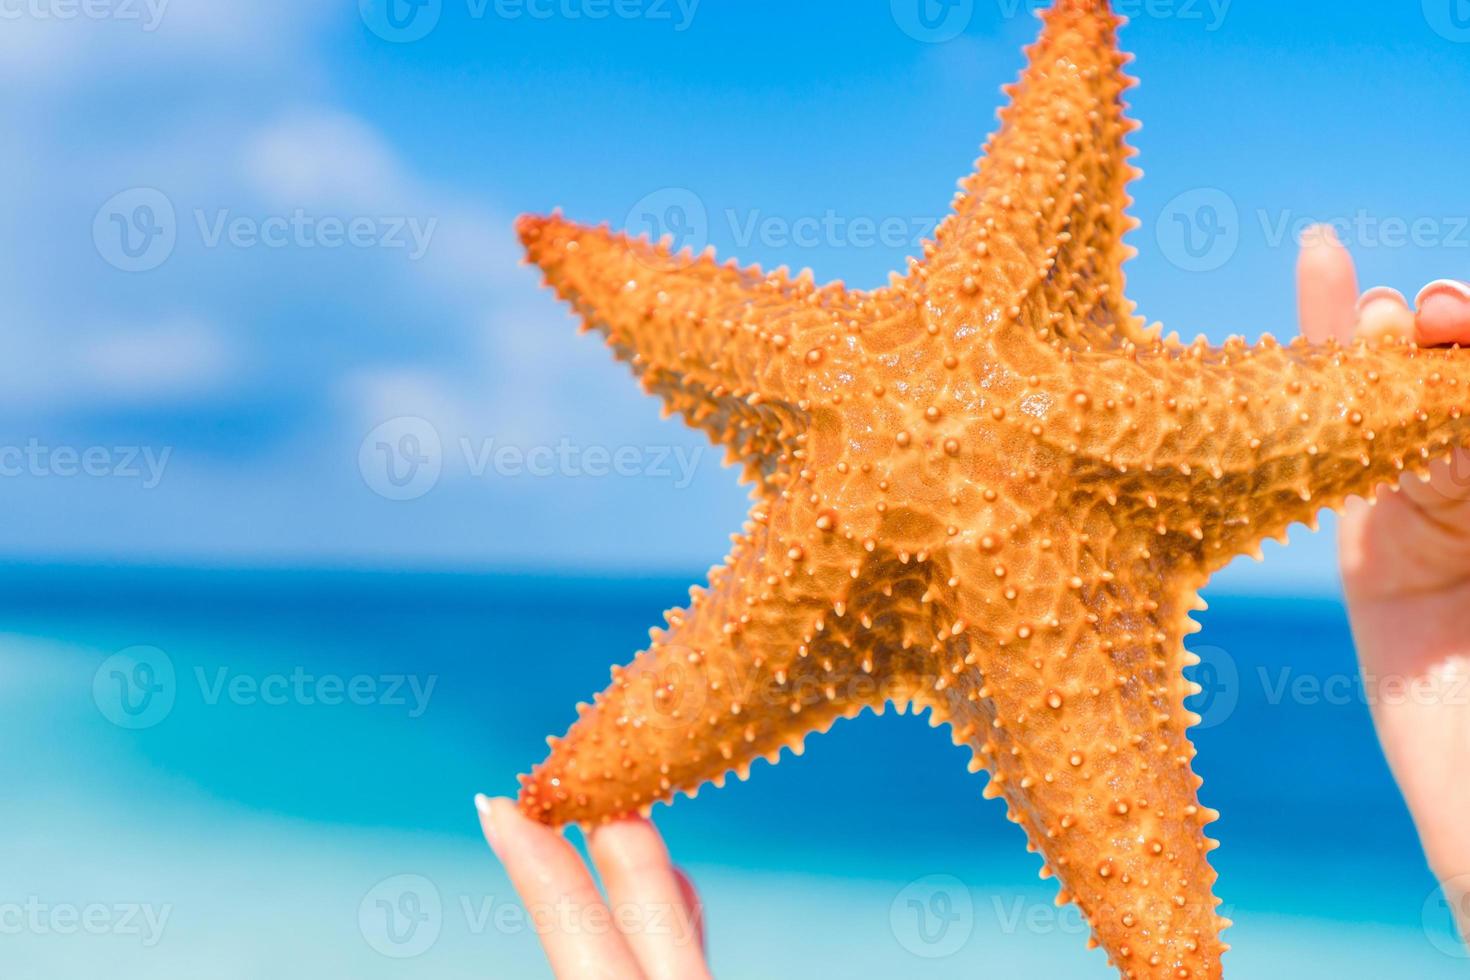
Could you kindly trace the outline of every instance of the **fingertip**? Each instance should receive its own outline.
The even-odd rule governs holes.
[[[474,803],[482,831],[487,843],[496,854],[500,855],[500,844],[502,837],[497,822],[497,804],[509,802],[502,800],[493,800],[485,794],[479,793],[474,796]]]
[[[513,799],[477,797],[475,801],[486,835],[524,907],[569,910],[570,918],[536,930],[551,965],[551,974],[560,977],[640,977],[645,975],[620,930],[575,928],[578,923],[595,921],[581,916],[595,915],[598,922],[614,921],[582,856],[558,829],[542,823],[521,811]]]
[[[1368,339],[1380,339],[1393,336],[1407,339],[1415,335],[1415,318],[1406,298],[1396,289],[1380,286],[1366,291],[1359,301],[1356,336]]]
[[[631,816],[598,826],[589,835],[588,846],[608,897],[609,906],[625,915],[619,926],[645,966],[645,974],[651,977],[709,978],[703,959],[704,938],[700,911],[691,885],[675,866],[656,826],[645,817]],[[643,926],[649,914],[661,915],[666,927],[657,930]]]
[[[527,826],[538,826],[523,816],[513,800],[506,798],[495,798],[486,800],[484,812],[495,831],[500,834],[521,829]]]
[[[1403,293],[1394,288],[1386,286],[1376,286],[1364,292],[1358,302],[1358,308],[1360,313],[1373,305],[1381,303],[1393,303],[1406,309],[1410,308],[1407,300]]]
[[[1301,235],[1299,241],[1304,254],[1309,250],[1320,249],[1344,248],[1333,224],[1319,223],[1309,226]]]
[[[1329,225],[1315,225],[1301,235],[1297,270],[1300,326],[1303,334],[1314,343],[1320,343],[1332,338],[1346,339],[1350,337],[1356,318],[1354,308],[1358,298],[1357,272],[1351,255],[1341,242],[1334,228]]]
[[[1421,292],[1417,300],[1416,339],[1422,346],[1434,346],[1470,343],[1470,287],[1459,281],[1444,279],[1429,284]]]
[[[529,848],[539,850],[548,845],[544,841],[551,838],[553,847],[560,836],[552,828],[537,822],[523,814],[514,800],[507,798],[490,798],[480,793],[475,800],[476,807],[487,842],[503,861],[508,853]]]

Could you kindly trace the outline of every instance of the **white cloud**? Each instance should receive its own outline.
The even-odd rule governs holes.
[[[571,324],[554,306],[538,301],[535,277],[519,266],[519,250],[509,218],[470,198],[416,177],[394,152],[387,140],[363,120],[339,111],[319,108],[291,112],[252,135],[240,156],[243,181],[270,207],[325,210],[344,216],[398,214],[433,227],[432,245],[423,260],[412,264],[403,284],[405,309],[433,308],[451,322],[423,322],[419,330],[456,336],[463,357],[451,363],[385,365],[358,371],[342,379],[339,389],[353,428],[370,427],[401,415],[427,418],[442,432],[468,436],[491,432],[528,441],[546,440],[567,427],[555,410],[557,390],[517,369],[517,365],[559,362],[576,341]],[[583,350],[583,364],[599,356]]]
[[[235,365],[230,343],[216,326],[190,318],[181,318],[153,325],[126,327],[108,326],[82,336],[74,349],[72,374],[78,391],[90,400],[140,402],[165,401],[216,390],[228,381]]]
[[[467,412],[464,396],[456,382],[440,373],[422,368],[385,368],[357,373],[344,379],[342,387],[355,410],[354,424],[365,433],[382,422],[401,417],[426,418],[443,437],[469,432],[474,423],[473,412]]]
[[[343,8],[326,0],[253,0],[249,4],[228,0],[89,0],[3,0],[0,4],[0,77],[17,77],[61,87],[91,80],[125,66],[136,75],[140,65],[153,72],[174,63],[207,64],[215,71],[228,64],[260,63],[281,58],[331,11]]]
[[[416,219],[422,227],[432,227],[431,259],[416,266],[431,287],[463,290],[467,299],[484,298],[492,287],[509,283],[524,285],[523,277],[515,275],[518,253],[510,219],[461,193],[432,185],[410,174],[381,133],[355,116],[337,110],[317,108],[295,111],[276,120],[249,138],[241,155],[242,179],[271,206],[279,208],[308,207],[350,212],[350,216],[392,216]]]
[[[359,209],[405,208],[424,195],[406,176],[385,139],[369,125],[348,113],[327,109],[296,111],[275,121],[247,139],[241,162],[243,179],[268,202],[276,206],[304,205],[337,206]]]
[[[485,511],[486,494],[515,511],[554,513],[587,488],[532,481],[470,481],[459,443],[644,445],[703,440],[659,415],[595,338],[577,338],[573,321],[522,263],[511,220],[475,178],[456,184],[427,176],[372,123],[333,103],[311,32],[326,0],[171,0],[163,25],[147,36],[118,24],[0,24],[0,82],[19,74],[37,97],[0,110],[10,152],[0,156],[0,418],[10,427],[48,439],[90,440],[74,430],[117,409],[148,407],[125,418],[139,440],[179,447],[177,459],[156,492],[132,496],[115,484],[18,485],[8,488],[28,520],[12,548],[44,553],[148,555],[157,559],[200,554],[364,554],[376,561],[427,556],[519,559],[533,537],[538,556],[576,563],[586,546],[572,533],[548,546],[529,530],[505,533],[502,512]],[[302,211],[319,218],[400,217],[433,224],[432,240],[421,260],[384,250],[212,245],[202,240],[197,216],[264,221]],[[428,418],[444,436],[447,485],[423,507],[382,509],[357,469],[360,443],[376,425],[401,415]],[[91,234],[97,208],[118,191],[157,187],[177,210],[178,244],[163,266],[141,275],[109,268]],[[198,426],[197,395],[222,388],[237,397],[216,407],[229,424]],[[96,124],[94,92],[101,87],[137,117]],[[671,495],[645,519],[658,523],[679,507],[703,514],[702,493]],[[653,491],[626,482],[600,487],[610,507]],[[332,2],[343,30],[357,30],[355,3]],[[681,539],[662,546],[673,555],[689,545]],[[75,516],[121,514],[109,522]]]

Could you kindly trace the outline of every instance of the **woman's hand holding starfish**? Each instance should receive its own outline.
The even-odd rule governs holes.
[[[555,976],[561,980],[708,980],[710,974],[705,960],[702,909],[691,882],[674,866],[657,830],[644,818],[630,818],[601,826],[588,834],[588,847],[607,895],[605,900],[582,857],[560,833],[523,816],[511,800],[476,797],[484,836],[506,869],[538,932]]]
[[[1451,462],[1438,465],[1430,482],[1406,477],[1398,493],[1383,492],[1375,505],[1355,499],[1341,522],[1340,547],[1344,585],[1363,675],[1383,748],[1418,827],[1428,860],[1457,916],[1463,936],[1470,942],[1470,763],[1470,634],[1463,622],[1470,605],[1470,453],[1462,452]],[[1418,296],[1416,312],[1396,290],[1377,288],[1360,295],[1353,260],[1329,228],[1315,229],[1304,238],[1299,268],[1301,329],[1316,342],[1392,333],[1413,338],[1422,346],[1470,344],[1470,285],[1444,280],[1429,285]]]

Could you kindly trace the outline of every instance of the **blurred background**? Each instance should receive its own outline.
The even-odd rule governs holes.
[[[863,286],[882,284],[943,215],[1036,31],[1033,0],[906,0],[788,5],[668,0],[0,0],[0,474],[0,977],[542,977],[534,930],[478,836],[470,796],[506,793],[654,623],[724,552],[747,492],[700,438],[670,421],[519,264],[513,216],[550,209]],[[1430,278],[1470,275],[1469,155],[1470,5],[1458,0],[1382,4],[1365,0],[1119,0],[1142,86],[1132,94],[1142,166],[1129,288],[1145,314],[1186,335],[1293,333],[1295,238],[1314,222],[1331,221],[1373,282],[1413,292]],[[658,815],[674,849],[705,890],[717,976],[1000,976],[1019,969],[1108,978],[1075,910],[1053,908],[1054,889],[942,731],[893,716],[850,722],[782,766]],[[1467,963],[1375,743],[1340,603],[1330,528],[1217,578],[1200,645],[1203,801],[1226,812],[1217,833],[1234,977],[1462,976]]]

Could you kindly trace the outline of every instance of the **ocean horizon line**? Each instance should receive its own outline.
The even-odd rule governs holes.
[[[708,570],[668,566],[644,567],[595,563],[574,566],[452,563],[266,560],[228,562],[199,559],[178,560],[122,559],[112,556],[85,558],[66,556],[0,556],[0,607],[11,606],[26,593],[45,594],[83,582],[122,579],[129,595],[148,591],[149,586],[176,588],[182,580],[191,587],[216,589],[227,586],[258,589],[269,581],[315,584],[324,591],[338,591],[355,584],[371,589],[390,581],[413,584],[412,593],[422,595],[427,587],[442,585],[450,598],[458,587],[497,584],[514,593],[544,588],[574,587],[578,584],[685,589],[703,584]],[[1269,577],[1259,586],[1243,585],[1239,574],[1205,589],[1206,600],[1310,602],[1336,606],[1341,600],[1336,581],[1313,576],[1296,578],[1290,588],[1279,587],[1279,577]]]

